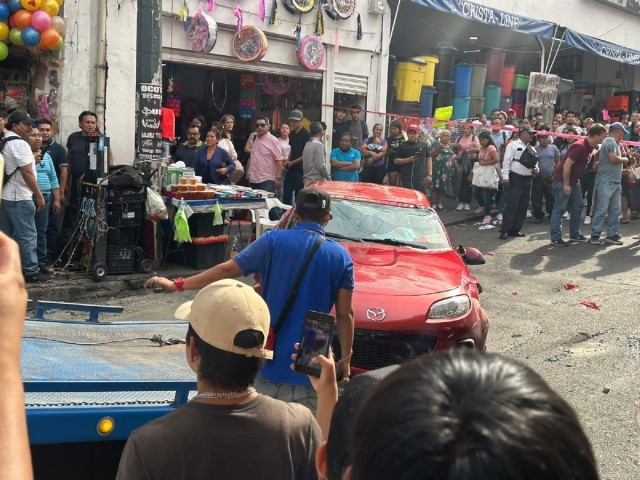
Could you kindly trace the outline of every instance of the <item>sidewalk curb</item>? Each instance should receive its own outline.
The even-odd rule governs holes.
[[[483,219],[484,215],[482,214],[478,214],[480,215],[475,215],[468,217],[458,219],[448,222],[447,223],[443,222],[446,227],[454,226],[469,223],[474,223]]]

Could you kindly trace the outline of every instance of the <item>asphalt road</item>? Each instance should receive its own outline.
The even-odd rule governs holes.
[[[640,234],[640,220],[622,226],[625,246],[599,246],[580,244],[564,248],[550,245],[548,238],[548,221],[538,226],[529,220],[523,229],[529,236],[522,239],[499,240],[497,230],[479,231],[477,226],[469,223],[449,227],[454,243],[478,248],[485,254],[486,265],[470,268],[484,289],[481,299],[491,321],[487,350],[501,353],[525,362],[541,374],[577,411],[596,452],[603,480],[640,478],[640,429],[633,420],[633,403],[640,400],[637,375],[640,371],[640,323],[637,319],[637,295],[640,290],[640,241],[631,241],[631,235]],[[191,293],[165,295],[146,294],[108,302],[125,306],[125,313],[118,319],[170,319],[179,304],[195,296]],[[580,301],[595,302],[599,310],[581,306]],[[565,290],[565,284],[578,285],[574,290]]]

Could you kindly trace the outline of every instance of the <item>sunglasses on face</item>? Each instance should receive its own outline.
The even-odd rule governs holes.
[[[257,128],[263,128],[267,126],[267,124],[265,123],[256,123],[255,126]]]

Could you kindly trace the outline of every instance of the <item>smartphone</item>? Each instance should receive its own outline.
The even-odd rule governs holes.
[[[314,311],[308,311],[305,317],[305,320],[299,344],[300,344],[294,368],[297,372],[311,376],[320,377],[321,371],[321,365],[313,363],[313,359],[320,355],[328,356],[328,353],[332,338],[335,320],[335,316]]]

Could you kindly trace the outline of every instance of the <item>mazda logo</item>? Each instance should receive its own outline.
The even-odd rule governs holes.
[[[366,316],[370,321],[379,322],[383,321],[386,317],[386,311],[380,308],[369,308],[366,312]]]

